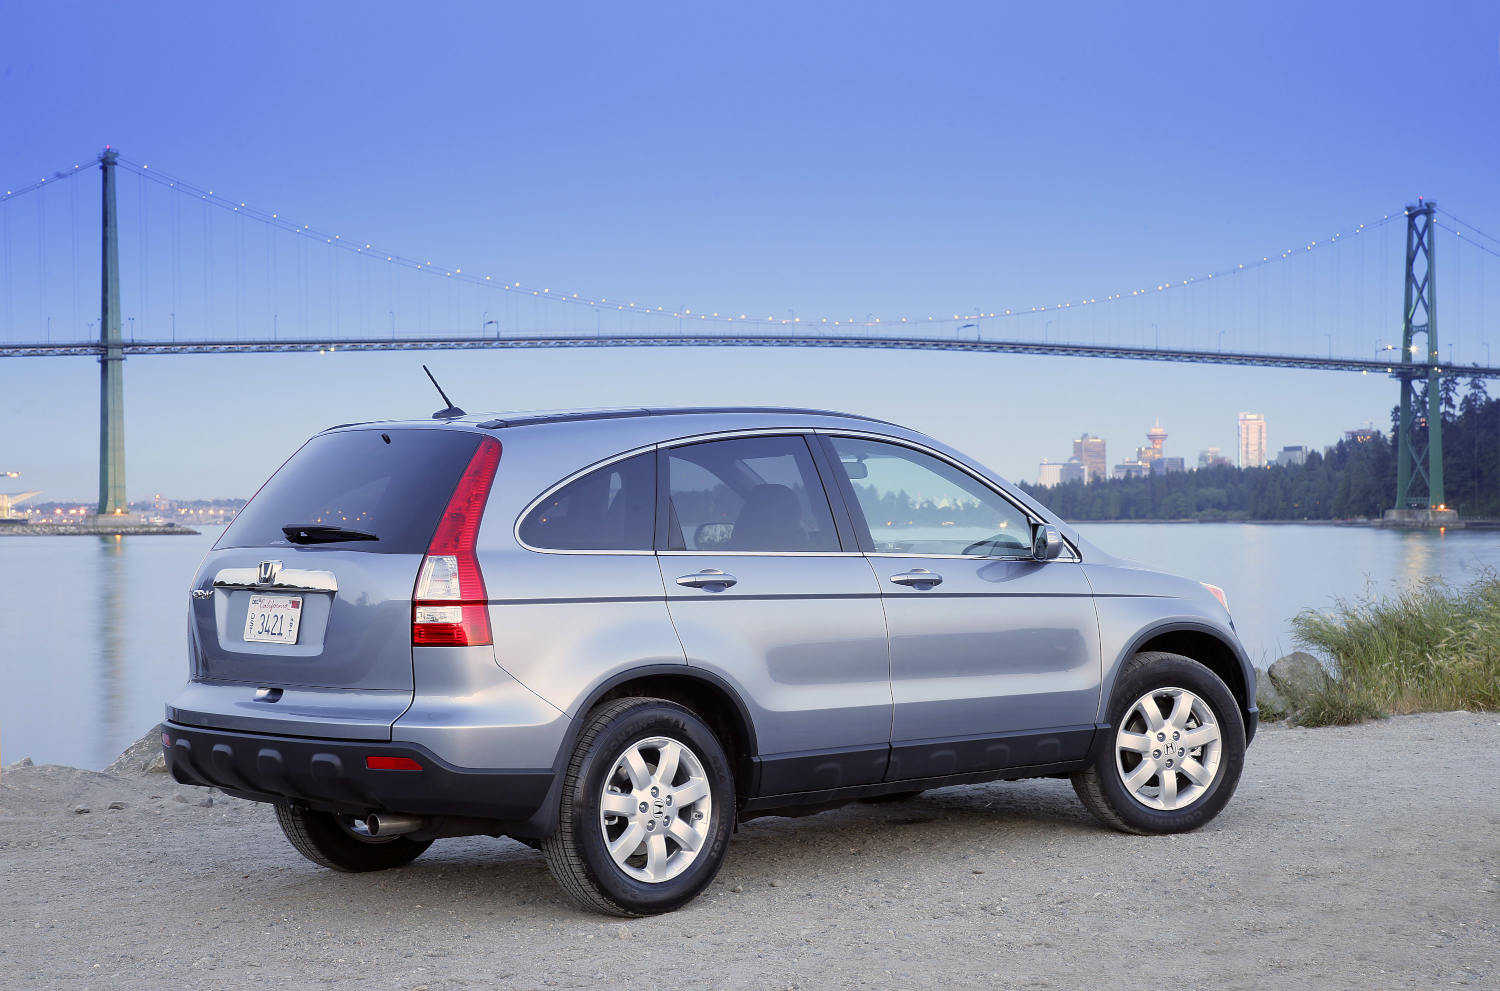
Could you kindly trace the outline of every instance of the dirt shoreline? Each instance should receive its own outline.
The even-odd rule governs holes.
[[[740,828],[721,876],[702,899],[672,916],[624,922],[581,913],[566,902],[535,852],[513,841],[473,838],[440,842],[409,868],[375,875],[342,875],[319,869],[292,852],[265,807],[174,784],[161,775],[124,776],[59,767],[9,765],[0,775],[0,984],[14,989],[307,987],[407,989],[627,987],[676,988],[1107,988],[1153,986],[1279,989],[1391,989],[1500,984],[1500,716],[1449,713],[1400,717],[1355,727],[1312,730],[1270,725],[1252,747],[1241,789],[1223,817],[1197,833],[1165,838],[1128,837],[1095,826],[1063,780],[944,788],[895,804],[861,804],[799,820],[761,819]]]

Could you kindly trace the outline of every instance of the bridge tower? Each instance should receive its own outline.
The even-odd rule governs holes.
[[[119,515],[127,512],[123,426],[123,361],[119,273],[115,170],[118,153],[107,146],[99,159],[102,176],[102,265],[100,342],[102,349],[99,360],[101,367],[100,418],[99,498],[98,515]]]
[[[1435,202],[1427,201],[1405,208],[1408,221],[1405,276],[1403,335],[1400,370],[1394,374],[1400,381],[1399,424],[1397,442],[1397,489],[1395,507],[1386,517],[1394,521],[1437,522],[1456,515],[1447,509],[1444,495],[1439,347],[1438,343],[1433,219]],[[1427,380],[1425,411],[1414,399],[1416,380],[1424,376]]]

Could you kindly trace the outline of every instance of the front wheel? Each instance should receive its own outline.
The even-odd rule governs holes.
[[[605,705],[591,714],[563,780],[557,831],[541,843],[550,871],[568,894],[583,907],[623,917],[669,912],[694,898],[714,879],[725,857],[734,818],[734,784],[723,747],[708,726],[688,709],[660,699],[626,698]]]
[[[1228,803],[1240,779],[1246,746],[1243,720],[1233,695],[1217,675],[1189,657],[1162,652],[1145,652],[1129,661],[1118,678],[1108,716],[1111,738],[1090,767],[1071,778],[1076,792],[1092,813],[1104,823],[1122,831],[1141,834],[1186,832],[1210,822]]]

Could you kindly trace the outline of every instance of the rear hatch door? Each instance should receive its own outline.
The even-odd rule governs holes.
[[[351,428],[319,435],[304,445],[249,502],[206,557],[195,580],[189,627],[193,681],[172,707],[177,721],[222,728],[358,739],[389,739],[390,727],[412,700],[411,594],[423,557],[441,514],[480,438],[475,433],[448,428]]]

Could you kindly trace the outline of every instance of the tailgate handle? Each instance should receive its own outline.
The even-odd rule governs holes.
[[[292,592],[321,592],[336,593],[338,589],[336,577],[330,571],[295,569],[277,569],[269,582],[260,582],[260,569],[251,567],[221,569],[212,582],[214,588],[281,591]]]

